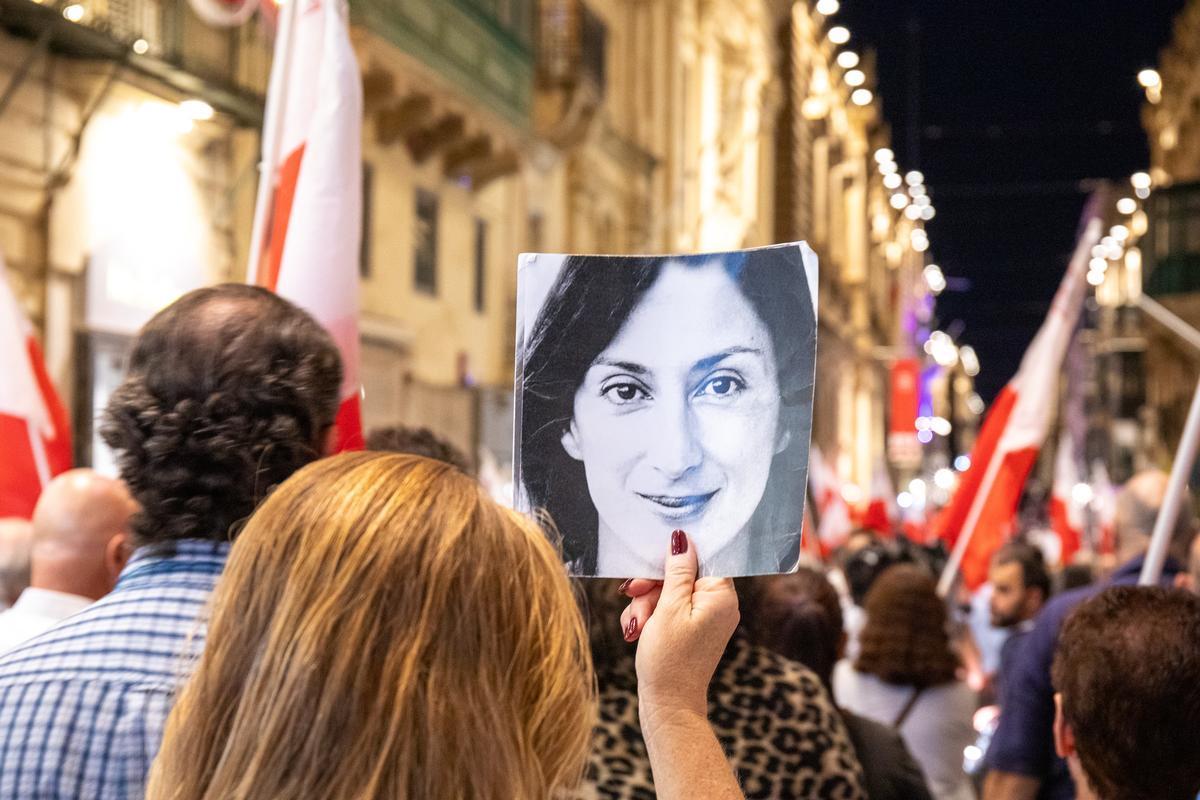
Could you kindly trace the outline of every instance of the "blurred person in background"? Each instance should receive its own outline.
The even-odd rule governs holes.
[[[924,567],[902,563],[886,570],[875,582],[865,600],[866,622],[861,638],[861,650],[854,662],[840,661],[834,671],[834,693],[843,708],[899,730],[924,773],[935,800],[974,800],[974,790],[963,768],[964,749],[976,739],[972,721],[977,696],[958,676],[961,662],[951,647],[945,602],[937,595],[935,580]]]
[[[896,547],[881,540],[871,532],[861,531],[856,534],[860,544],[852,550],[847,549],[841,569],[848,592],[844,599],[843,610],[844,627],[847,634],[847,657],[855,659],[859,652],[859,638],[865,622],[865,613],[863,606],[866,596],[877,578],[890,567],[902,561],[902,555]]]
[[[372,429],[366,437],[366,449],[370,451],[404,453],[426,457],[452,464],[466,474],[474,476],[475,472],[466,454],[456,446],[426,427],[414,427],[398,425]]]
[[[1050,597],[1051,581],[1042,552],[1034,545],[1021,541],[1013,541],[1000,548],[992,558],[989,573],[989,582],[992,588],[990,602],[990,621],[992,627],[1005,630],[1008,634],[1000,650],[999,663],[994,682],[997,702],[1003,709],[1004,701],[1004,683],[1007,673],[1011,670],[1021,643],[1033,628],[1033,620]]]
[[[734,634],[719,663],[708,691],[707,714],[748,797],[782,800],[805,798],[867,798],[860,763],[846,726],[817,675],[806,666],[753,642],[746,623]],[[591,647],[599,685],[599,713],[584,783],[574,798],[654,798],[660,777],[650,760],[646,742],[638,733],[638,720],[645,712],[640,706],[634,653],[626,637],[611,624],[611,618],[638,580],[618,585],[617,581],[589,580],[580,583],[589,623]],[[705,797],[697,790],[689,798]],[[739,596],[745,585],[739,580]]]
[[[330,458],[302,470],[271,495],[242,531],[215,594],[205,654],[171,715],[149,787],[150,800],[345,798],[360,800],[479,798],[531,800],[559,796],[576,785],[584,769],[595,718],[594,683],[583,621],[557,551],[537,524],[491,501],[477,482],[445,462],[407,455],[354,452]],[[703,712],[706,684],[737,621],[737,598],[729,579],[696,579],[697,557],[685,538],[674,544],[653,612],[639,626],[636,687],[644,708],[640,721],[663,800],[738,800],[742,796]]]
[[[1074,608],[1110,585],[1130,585],[1137,584],[1150,538],[1166,489],[1169,476],[1158,471],[1145,471],[1134,476],[1124,485],[1117,496],[1113,530],[1117,559],[1121,564],[1106,581],[1057,595],[1044,606],[1014,657],[1014,661],[1005,678],[1005,706],[987,754],[989,770],[984,786],[984,800],[1071,800],[1077,793],[1066,763],[1055,752],[1053,731],[1055,710],[1051,666],[1063,621]],[[1161,579],[1167,585],[1173,584],[1187,558],[1187,549],[1196,531],[1190,501],[1186,497],[1174,530]]]
[[[1175,585],[1180,588],[1200,594],[1200,534],[1196,534],[1189,549],[1187,572],[1182,572],[1177,575]]]
[[[320,457],[330,445],[342,376],[339,352],[328,334],[309,314],[263,288],[227,283],[189,292],[155,315],[134,339],[127,376],[108,401],[100,434],[117,455],[120,475],[139,507],[131,522],[133,551],[111,594],[0,659],[0,800],[139,799],[180,679],[203,646],[204,630],[198,620],[242,524],[272,489],[303,465]]]
[[[749,635],[755,642],[808,667],[816,674],[833,700],[832,676],[835,665],[844,655],[847,636],[843,629],[841,605],[836,591],[824,575],[813,569],[801,567],[795,573],[745,579],[739,589],[745,606],[743,615]],[[869,800],[931,800],[923,773],[895,728],[839,708],[863,769],[866,793]]]
[[[32,544],[32,525],[30,521],[21,518],[12,517],[0,519],[0,610],[10,607],[30,583],[30,559]]]
[[[1080,604],[1064,623],[1052,667],[1056,710],[1054,734],[1057,753],[1067,760],[1080,800],[1193,800],[1200,792],[1200,760],[1197,756],[1196,733],[1200,711],[1200,598],[1191,593],[1157,587],[1116,586]]]
[[[82,610],[111,591],[129,556],[130,518],[137,508],[124,484],[88,469],[74,469],[59,475],[45,487],[34,510],[30,585],[11,608],[0,614],[0,653],[47,630],[57,623]]]

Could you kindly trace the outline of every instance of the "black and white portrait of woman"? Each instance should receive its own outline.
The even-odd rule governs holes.
[[[519,264],[515,478],[518,507],[546,515],[562,537],[564,556],[576,576],[661,577],[672,531],[684,530],[698,549],[702,574],[729,576],[791,571],[798,560],[810,438],[816,347],[816,257],[804,243],[724,253],[680,256],[575,256],[524,254]]]

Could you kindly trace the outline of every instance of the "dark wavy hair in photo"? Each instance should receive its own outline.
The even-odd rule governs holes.
[[[1079,762],[1095,795],[1110,800],[1193,800],[1200,791],[1200,760],[1197,756],[1196,735],[1200,704],[1200,597],[1184,590],[1147,586],[1118,586],[1107,589],[1076,607],[1063,625],[1052,667],[1053,687],[1061,696],[1062,717],[1072,730]]]
[[[517,344],[522,363],[517,386],[517,436],[522,450],[515,480],[524,489],[529,505],[547,514],[563,537],[564,558],[580,574],[592,574],[596,570],[599,520],[588,490],[583,464],[569,456],[560,442],[572,419],[575,395],[594,359],[610,344],[669,261],[699,268],[715,260],[721,263],[771,333],[781,394],[780,427],[794,432],[786,448],[774,457],[765,493],[750,523],[750,535],[756,539],[753,551],[777,557],[764,571],[789,570],[798,560],[802,504],[796,498],[805,492],[809,438],[798,434],[810,426],[814,375],[815,309],[800,254],[797,248],[767,248],[731,253],[662,257],[569,256],[537,317],[527,341]],[[812,331],[811,337],[796,336],[799,331]]]
[[[231,540],[242,523],[275,486],[321,454],[322,442],[337,413],[342,367],[337,347],[323,327],[304,311],[261,287],[227,284],[191,291],[158,313],[145,325],[134,343],[127,376],[108,402],[101,431],[104,441],[116,451],[120,473],[141,507],[132,524],[136,545],[164,544],[181,538]]]
[[[938,596],[934,579],[926,569],[911,563],[889,567],[875,582],[865,598],[866,622],[860,636],[860,653],[854,667],[859,671],[874,675],[891,684],[927,688],[950,682],[955,679],[959,661],[951,648],[947,628],[947,611],[944,601]]]

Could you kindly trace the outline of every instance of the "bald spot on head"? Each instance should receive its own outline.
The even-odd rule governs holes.
[[[1116,499],[1114,528],[1119,556],[1122,562],[1145,552],[1166,493],[1169,476],[1160,470],[1146,470],[1136,474],[1125,483]],[[1186,493],[1171,538],[1171,554],[1178,558],[1186,558],[1186,547],[1195,529],[1195,520],[1190,497]]]
[[[106,477],[88,469],[75,469],[59,475],[46,486],[35,509],[33,523],[32,585],[97,598],[108,592],[116,576],[109,549],[114,537],[128,538],[130,518],[139,508],[122,481]]]
[[[0,522],[0,601],[9,606],[30,583],[30,553],[32,545],[32,526],[29,521],[19,518],[2,518]]]

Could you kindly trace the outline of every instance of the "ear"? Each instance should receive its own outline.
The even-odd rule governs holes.
[[[790,443],[791,435],[791,430],[784,428],[779,431],[778,440],[775,449],[774,454],[777,455],[783,452],[787,448]]]
[[[105,569],[110,578],[112,584],[115,585],[117,578],[127,563],[132,552],[132,546],[127,532],[121,532],[111,537],[105,546],[104,559]]]
[[[1076,754],[1076,750],[1073,729],[1066,721],[1063,713],[1061,693],[1055,693],[1054,697],[1055,703],[1055,715],[1053,729],[1055,748],[1059,758],[1068,759]]]
[[[583,461],[582,451],[579,442],[579,437],[577,427],[573,419],[572,421],[564,432],[560,441],[565,451],[572,459]]]
[[[1200,590],[1200,587],[1196,586],[1192,576],[1188,573],[1182,572],[1177,574],[1174,580],[1174,588],[1194,592]]]

